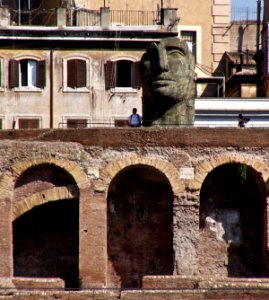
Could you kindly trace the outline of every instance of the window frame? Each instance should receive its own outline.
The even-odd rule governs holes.
[[[66,127],[68,128],[81,129],[86,128],[88,127],[87,120],[88,119],[80,118],[67,118],[66,121]],[[73,121],[73,122],[75,126],[70,126],[72,121]],[[86,126],[79,126],[81,125],[85,125]],[[81,121],[81,124],[80,123]]]
[[[187,45],[187,46],[193,55],[196,63],[197,55],[197,39],[197,35],[196,31],[187,31],[183,30],[179,33],[181,34],[181,39],[185,41]],[[191,41],[187,41],[187,37],[188,37],[192,40]],[[191,43],[191,45],[189,44],[187,43]],[[185,38],[182,37],[185,36]]]
[[[39,115],[18,115],[14,117],[14,119],[15,125],[13,129],[23,129],[21,128],[20,128],[19,124],[20,120],[38,120],[39,122],[39,127],[37,128],[23,128],[26,129],[42,129],[43,127],[43,117]]]
[[[65,115],[63,116],[62,117],[62,121],[59,125],[60,128],[68,128],[67,124],[68,120],[85,120],[86,122],[86,127],[83,128],[87,128],[91,127],[91,119],[89,115]]]
[[[0,115],[0,122],[1,123],[0,126],[1,124],[0,129],[1,130],[7,129],[6,124],[6,116],[4,115]]]
[[[62,88],[63,92],[77,92],[81,93],[82,92],[86,93],[90,92],[90,84],[91,80],[90,75],[90,62],[88,58],[77,56],[69,56],[71,57],[64,58],[62,62],[62,80],[63,80],[62,84]],[[82,87],[77,87],[73,88],[68,86],[68,62],[73,60],[81,60],[86,62],[86,75],[85,73],[86,79],[86,86]]]
[[[9,70],[9,88],[14,90],[15,91],[23,91],[30,92],[28,91],[36,92],[40,92],[45,89],[46,85],[46,61],[44,60],[31,57],[21,57],[23,58],[11,59],[9,61],[9,66],[8,64]],[[36,67],[35,82],[36,80],[35,85],[22,85],[22,74],[21,70],[22,62],[24,62],[27,61],[27,80],[28,82],[29,68],[29,62],[35,62]]]
[[[178,35],[180,39],[181,37],[181,32],[194,32],[196,36],[196,51],[195,62],[198,64],[202,64],[202,42],[201,44],[202,38],[202,30],[201,26],[183,25],[178,25]]]
[[[5,74],[4,59],[3,57],[0,57],[0,91],[4,91],[5,89]]]
[[[104,66],[105,82],[105,90],[110,90],[113,92],[120,92],[137,93],[137,92],[141,87],[141,83],[139,75],[139,62],[141,61],[132,58],[126,57],[121,57],[119,58],[107,60]],[[130,86],[117,86],[118,76],[117,71],[118,73],[118,62],[129,61],[131,64],[131,74],[130,78],[131,82]]]

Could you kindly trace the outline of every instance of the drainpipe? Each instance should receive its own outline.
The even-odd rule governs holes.
[[[259,51],[260,37],[260,33],[261,17],[261,0],[258,0],[257,3],[257,30],[256,39],[257,37],[256,44],[256,49],[257,53]]]
[[[53,128],[53,122],[54,124],[53,115],[53,103],[54,105],[53,96],[53,51],[51,48],[50,53],[50,128]]]
[[[261,0],[257,0],[257,25],[256,42],[256,53],[258,53],[260,48],[260,35],[261,17]],[[260,94],[260,89],[263,85],[261,79],[262,74],[261,73],[261,68],[260,64],[259,67],[257,64],[256,69],[257,74],[256,79],[256,95],[257,97],[262,96],[264,96]],[[267,52],[266,55],[268,55]]]
[[[21,13],[20,4],[20,0],[18,0],[18,25],[22,24],[21,23]]]

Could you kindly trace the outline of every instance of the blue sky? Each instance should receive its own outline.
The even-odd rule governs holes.
[[[256,7],[257,5],[257,0],[231,0],[232,6],[241,7]]]

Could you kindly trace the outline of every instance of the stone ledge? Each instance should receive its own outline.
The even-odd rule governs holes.
[[[58,289],[63,290],[65,287],[65,283],[63,279],[59,278],[31,278],[17,277],[13,277],[12,280],[13,285],[14,283],[15,288],[19,289],[23,288],[24,289]]]
[[[144,276],[143,279],[143,288],[148,289],[258,289],[262,288],[265,289],[269,289],[269,278],[216,278],[193,276]]]

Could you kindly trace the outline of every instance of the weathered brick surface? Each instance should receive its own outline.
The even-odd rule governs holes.
[[[115,147],[138,146],[175,146],[179,147],[184,146],[212,146],[221,147],[229,146],[242,147],[246,146],[253,147],[264,147],[269,146],[269,131],[265,128],[178,128],[141,128],[137,129],[129,128],[109,128],[105,129],[95,128],[90,129],[58,129],[26,130],[0,130],[0,139],[19,140],[61,141],[72,142],[77,142],[87,146]]]
[[[267,183],[269,176],[269,132],[265,129],[219,129],[192,128],[180,129],[126,129],[46,130],[0,131],[0,276],[9,277],[13,276],[12,223],[34,208],[62,200],[79,200],[79,222],[77,249],[77,253],[61,253],[71,261],[78,260],[79,280],[82,288],[102,287],[120,287],[124,275],[130,283],[134,278],[134,267],[138,269],[139,276],[146,275],[151,269],[152,275],[157,275],[165,260],[158,261],[162,243],[171,243],[174,253],[170,275],[201,276],[212,276],[213,280],[200,280],[198,286],[202,289],[187,292],[171,290],[171,288],[197,288],[196,277],[181,282],[167,278],[144,281],[146,287],[169,288],[170,291],[124,291],[120,298],[133,299],[143,298],[154,299],[220,299],[247,299],[245,295],[250,294],[253,299],[269,299],[264,290],[268,281],[245,285],[245,281],[239,282],[216,282],[217,277],[229,276],[227,269],[228,241],[216,239],[216,233],[209,228],[200,228],[201,189],[209,173],[215,169],[226,164],[244,164],[248,166],[248,175],[252,177],[251,185],[256,187],[248,193],[255,203],[259,200],[264,211],[257,209],[257,218],[261,218],[263,242],[258,250],[263,259],[264,276],[268,276],[268,215],[265,210],[268,193]],[[58,297],[65,299],[90,299],[96,297],[95,292],[78,292],[73,294],[57,291],[56,294],[46,292],[47,299]],[[162,218],[170,208],[173,215],[169,228],[173,236],[167,234],[168,229],[155,231]],[[30,243],[27,269],[32,270],[31,259],[37,261],[42,249]],[[40,294],[10,291],[12,299],[41,299]],[[69,236],[64,231],[54,238],[45,230],[51,246],[55,242],[61,249],[61,237]],[[118,293],[109,291],[99,292],[98,297],[106,299],[116,298]],[[169,202],[158,188],[165,184],[166,189],[170,190],[173,199]],[[249,213],[245,218],[250,220],[249,225],[244,225],[253,236],[254,217]],[[247,248],[252,254],[243,259],[252,259],[254,243],[247,238],[248,243]],[[151,257],[157,258],[157,268],[148,268]],[[143,248],[138,238],[150,240],[149,246]],[[188,178],[184,178],[184,170],[190,170],[194,173]],[[237,287],[244,289],[244,294],[231,291]],[[51,223],[50,214],[47,212],[44,223]],[[16,265],[17,270],[25,271],[23,265]],[[125,273],[121,271],[122,266],[130,269]],[[111,227],[115,232],[108,238]],[[57,259],[52,269],[57,269]],[[17,256],[17,263],[24,259]],[[213,291],[214,286],[223,289]],[[250,292],[246,292],[247,287],[253,288]],[[25,285],[22,279],[20,287]],[[242,205],[233,209],[241,209]],[[212,212],[206,208],[204,212]],[[134,185],[141,181],[140,185]]]

